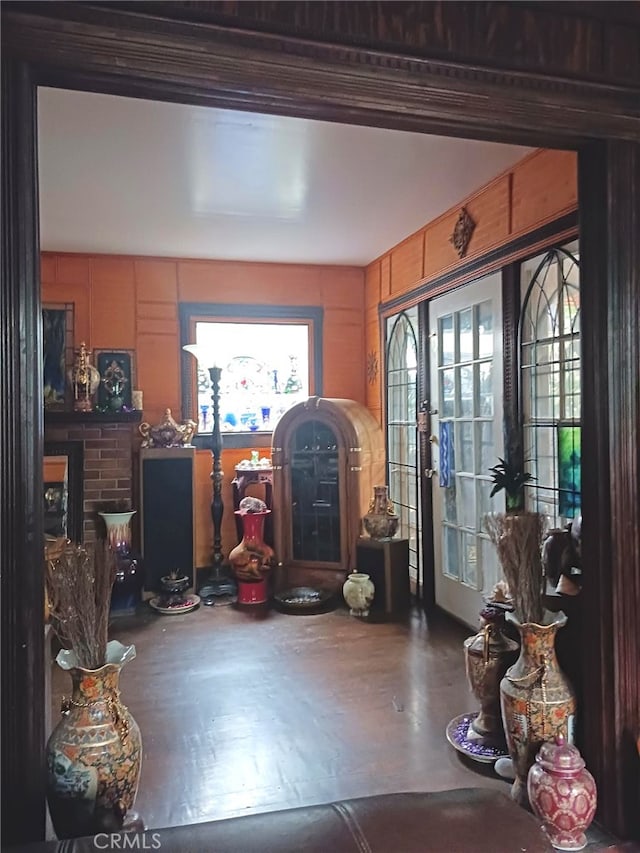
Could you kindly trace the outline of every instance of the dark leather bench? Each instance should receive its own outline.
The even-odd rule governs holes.
[[[45,842],[18,848],[24,853],[51,851],[51,853],[94,853],[98,850],[158,850],[162,853],[525,853],[549,853],[552,849],[535,818],[517,805],[503,792],[471,788],[431,793],[399,793],[366,797],[319,805],[157,830],[148,830],[137,838],[103,835],[69,841]]]

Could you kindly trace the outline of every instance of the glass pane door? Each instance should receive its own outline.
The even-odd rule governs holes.
[[[503,499],[489,497],[492,485],[489,470],[502,454],[502,342],[501,275],[497,273],[432,301],[429,306],[431,351],[431,435],[433,466],[432,478],[436,604],[471,626],[476,626],[483,593],[489,591],[502,576],[495,550],[484,531],[483,518],[487,512],[503,509]]]

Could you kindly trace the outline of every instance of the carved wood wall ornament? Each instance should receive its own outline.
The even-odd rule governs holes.
[[[378,356],[376,352],[372,350],[367,354],[367,377],[369,384],[373,385],[377,379],[378,373]]]
[[[450,240],[457,252],[459,258],[463,258],[466,254],[470,240],[476,224],[464,206],[460,212],[457,220]]]

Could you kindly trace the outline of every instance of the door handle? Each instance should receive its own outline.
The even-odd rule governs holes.
[[[437,469],[431,468],[426,468],[424,472],[425,475],[428,479],[432,479],[438,473]]]

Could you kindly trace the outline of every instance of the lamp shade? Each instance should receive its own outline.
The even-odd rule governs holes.
[[[184,346],[183,345],[183,350],[194,356],[197,360],[201,367],[208,369],[217,366],[216,357],[212,347],[204,344],[189,344]]]

